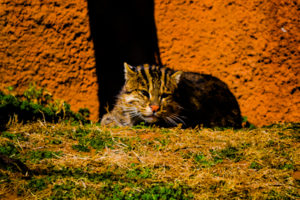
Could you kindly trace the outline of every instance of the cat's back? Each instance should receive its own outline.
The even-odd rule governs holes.
[[[204,89],[204,88],[213,86],[214,87],[220,87],[226,89],[228,89],[227,85],[224,82],[217,78],[213,76],[207,74],[203,74],[191,72],[183,72],[183,75],[182,73],[181,77],[179,84],[179,87],[181,84],[181,87],[184,86],[188,85],[192,87],[200,88]]]
[[[185,113],[190,119],[195,121],[195,123],[204,122],[205,126],[220,126],[224,127],[228,126],[239,127],[241,126],[241,115],[238,103],[235,97],[229,89],[226,83],[217,78],[210,75],[190,72],[184,72],[181,76],[180,81],[178,85],[177,91],[175,93],[177,102],[183,107],[185,108]]]
[[[230,91],[228,87],[224,82],[217,78],[210,75],[190,72],[184,72],[181,76],[180,81],[178,84],[177,93],[181,95],[185,95],[193,97],[202,98],[201,100],[212,98],[213,98],[217,95],[220,99],[223,96],[227,98],[231,98],[233,97],[235,99],[233,95]]]

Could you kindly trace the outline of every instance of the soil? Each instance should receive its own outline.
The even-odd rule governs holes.
[[[247,116],[250,122],[258,126],[281,122],[300,122],[300,116],[300,58],[299,54],[300,50],[300,10],[298,1],[287,0],[253,1],[233,0],[205,0],[199,1],[173,0],[155,0],[155,18],[162,63],[171,68],[179,70],[199,72],[213,75],[225,82],[238,100],[243,116]],[[99,115],[98,88],[93,43],[90,34],[87,4],[85,0],[48,1],[32,0],[1,0],[0,8],[0,90],[13,85],[19,93],[27,88],[30,82],[34,82],[39,86],[47,88],[56,98],[63,99],[70,103],[75,111],[82,107],[88,107],[92,113],[91,118],[96,121]]]

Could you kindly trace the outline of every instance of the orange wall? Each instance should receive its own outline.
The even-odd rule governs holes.
[[[155,0],[155,15],[162,62],[168,66],[175,69],[199,72],[211,74],[227,83],[239,102],[243,116],[247,116],[249,121],[257,125],[261,125],[285,121],[300,121],[300,73],[300,58],[299,54],[300,48],[300,36],[299,21],[300,11],[297,11],[297,1],[266,0],[262,1],[228,0],[203,0],[199,1],[171,0]]]
[[[297,2],[287,0],[283,1],[277,0],[266,1],[216,0],[187,1],[183,0],[155,0],[155,16],[162,62],[169,67],[181,70],[207,73],[215,76],[227,83],[239,102],[243,116],[248,116],[249,121],[257,125],[262,125],[285,121],[300,121],[300,107],[299,74],[300,68],[299,45],[300,33],[298,19],[300,14],[297,10]],[[97,93],[98,89],[92,41],[90,37],[86,0],[47,1],[33,0],[1,0],[0,8],[0,90],[8,86],[15,86],[19,92],[24,90],[30,82],[36,82],[38,86],[46,87],[56,97],[70,102],[74,110],[84,106],[92,110],[92,119],[97,120],[99,103]]]
[[[36,0],[2,0],[0,3],[0,54],[0,90],[8,86],[15,86],[19,92],[27,88],[30,82],[35,82],[38,86],[45,87],[57,98],[66,100],[75,111],[81,107],[88,107],[92,112],[92,118],[96,119],[98,115],[98,110],[97,81],[93,48],[93,43],[90,38],[89,22],[87,12],[87,3],[83,0],[69,0],[65,1],[57,0],[46,1]]]

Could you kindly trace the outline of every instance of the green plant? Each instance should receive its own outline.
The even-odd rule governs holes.
[[[254,161],[254,162],[251,163],[249,167],[249,168],[259,170],[263,168],[262,165],[261,165],[258,163]]]
[[[66,180],[66,182],[61,184],[55,184],[53,188],[52,189],[52,193],[49,199],[76,199],[85,197],[86,198],[90,198],[92,193],[95,193],[95,191],[90,188],[84,188],[84,186],[77,184],[73,181],[69,180]]]
[[[126,176],[127,178],[134,179],[142,179],[151,178],[152,174],[151,175],[151,170],[148,168],[147,167],[143,168],[135,167],[135,168],[128,170],[127,169]]]
[[[17,136],[13,134],[5,131],[3,132],[2,132],[1,136],[12,140],[13,139]]]
[[[51,139],[53,140],[49,140],[49,144],[53,144],[57,145],[62,144],[62,141],[58,139]]]
[[[80,115],[87,119],[90,117],[90,111],[86,108],[80,108],[78,112],[80,114],[82,114]]]
[[[132,129],[148,129],[152,127],[146,126],[147,125],[143,122],[141,122],[141,123],[132,127]]]
[[[51,94],[47,90],[43,88],[39,88],[34,84],[30,84],[29,88],[21,95],[16,96],[10,94],[6,94],[0,91],[0,129],[5,129],[5,126],[9,121],[12,118],[16,115],[18,118],[18,120],[25,122],[39,120],[37,119],[44,120],[51,122],[57,122],[60,120],[79,121],[83,123],[88,123],[89,111],[88,109],[80,109],[80,112],[74,112],[70,110],[70,105],[63,101],[59,100],[54,100]]]
[[[3,131],[0,135],[2,137],[7,138],[11,140],[27,141],[28,141],[28,136],[27,138],[24,134],[18,133],[12,133],[5,131]]]
[[[99,150],[106,148],[104,147],[112,148],[114,143],[111,137],[109,137],[106,135],[98,135],[92,138],[89,138],[89,145],[93,148]]]
[[[193,196],[190,191],[189,187],[181,185],[167,184],[155,184],[142,190],[140,190],[134,186],[132,186],[136,188],[129,187],[128,189],[128,185],[115,184],[109,185],[108,185],[102,188],[102,192],[101,196],[98,197],[101,199],[115,199],[136,200],[140,200],[138,199],[147,200],[157,200],[155,199],[170,200],[168,199],[177,200],[175,199],[182,200],[193,199]],[[124,189],[127,188],[126,190]]]
[[[86,136],[90,133],[90,130],[82,128],[83,127],[79,127],[74,131],[76,132],[71,132],[70,134],[70,138],[75,139],[75,140],[79,138],[82,138]]]
[[[9,86],[5,88],[7,89],[7,90],[11,92],[15,89],[14,88],[13,86]]]
[[[55,152],[46,150],[32,150],[27,153],[27,156],[28,154],[30,160],[32,160],[32,162],[37,162],[44,159],[54,158],[58,158],[58,157],[62,156],[62,151]]]
[[[34,83],[30,83],[28,89],[24,91],[23,95],[26,99],[27,101],[37,103],[41,105],[45,105],[49,103],[49,102],[52,98],[52,96],[46,89],[42,88],[37,88],[36,84]]]
[[[202,168],[209,167],[210,167],[222,161],[214,161],[210,160],[203,155],[202,153],[199,153],[194,155],[194,159],[195,163],[199,164]]]
[[[246,116],[242,116],[242,126],[246,128],[253,129],[257,128],[254,126],[256,125],[254,125],[248,121],[248,117]]]
[[[287,192],[283,193],[279,191],[277,191],[274,189],[273,189],[267,193],[267,197],[264,199],[271,200],[283,200],[296,199],[300,198],[300,196],[298,192],[297,191],[289,190]]]
[[[277,167],[278,169],[287,170],[293,170],[295,168],[293,164],[291,163],[284,163],[282,164]]]
[[[31,190],[33,192],[40,191],[46,189],[48,185],[51,181],[51,179],[49,177],[37,179],[38,178],[33,177],[28,183],[25,187],[27,189]]]
[[[83,144],[78,144],[76,145],[72,145],[72,148],[75,150],[79,152],[90,152],[90,151],[89,147]]]
[[[211,150],[211,152],[215,161],[217,162],[221,162],[226,158],[232,160],[234,160],[236,162],[240,161],[242,159],[242,155],[239,151],[237,147],[229,146],[228,146],[223,149],[219,150]]]
[[[9,142],[5,143],[7,144],[1,144],[0,149],[0,154],[10,156],[14,156],[18,154],[19,154],[19,152],[15,145],[13,143]]]

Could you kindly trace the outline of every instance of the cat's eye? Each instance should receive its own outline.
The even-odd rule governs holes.
[[[169,94],[163,93],[161,96],[162,99],[165,98],[169,97],[171,95]]]
[[[141,90],[142,95],[147,96],[145,97],[150,97],[149,93],[146,91],[145,90]]]

